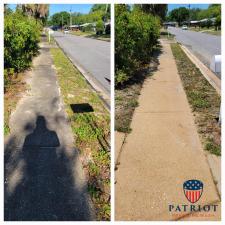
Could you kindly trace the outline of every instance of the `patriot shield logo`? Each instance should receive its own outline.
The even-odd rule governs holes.
[[[188,180],[184,182],[183,187],[184,193],[189,202],[193,203],[197,202],[200,198],[202,194],[203,190],[203,183],[201,181],[197,180]]]

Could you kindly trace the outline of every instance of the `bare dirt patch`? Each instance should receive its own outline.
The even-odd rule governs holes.
[[[25,92],[27,88],[24,75],[23,73],[18,73],[20,74],[15,74],[11,76],[11,77],[8,81],[7,85],[4,86],[4,134],[5,136],[9,134],[10,133],[9,122],[10,117],[11,113],[15,110],[17,103],[20,99],[21,98],[23,93]]]

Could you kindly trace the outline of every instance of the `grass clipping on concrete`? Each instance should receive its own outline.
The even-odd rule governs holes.
[[[72,130],[74,135],[75,145],[80,151],[82,163],[88,180],[88,190],[91,196],[97,212],[97,220],[110,220],[110,148],[109,144],[110,134],[110,116],[96,93],[91,88],[84,78],[80,73],[72,64],[59,48],[52,48],[51,52],[57,72],[58,81],[66,109],[67,114],[71,124]],[[82,104],[87,103],[93,108],[93,112],[75,113],[71,110],[70,104]]]
[[[204,149],[216,155],[221,155],[221,129],[220,125],[218,121],[220,110],[220,104],[221,100],[220,97],[216,91],[205,78],[200,71],[191,61],[186,55],[178,44],[174,43],[170,45],[175,58],[178,70],[179,75],[180,75],[185,92],[192,109],[193,113],[195,117],[195,122],[198,128],[198,132],[199,132]]]

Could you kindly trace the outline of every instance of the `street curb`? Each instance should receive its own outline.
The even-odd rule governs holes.
[[[215,89],[220,96],[221,94],[221,80],[209,69],[192,53],[184,45],[180,44],[180,46],[185,53],[188,57],[195,65],[200,71],[207,80]]]
[[[76,69],[78,70],[85,79],[92,89],[98,96],[101,100],[104,106],[107,110],[109,113],[110,111],[110,99],[105,92],[106,92],[105,90],[99,82],[88,72],[86,72],[86,71],[78,62],[74,62],[67,53],[63,50],[55,39],[54,40],[58,47],[62,50],[65,55]]]
[[[217,156],[212,154],[206,154],[207,161],[209,165],[212,175],[214,182],[215,182],[218,193],[218,194],[221,198],[221,156]]]
[[[195,65],[200,71],[207,80],[215,89],[220,96],[221,94],[221,82],[219,78],[209,69],[195,56],[184,46],[180,44],[180,46],[185,53],[188,57]],[[207,163],[208,163],[211,174],[217,190],[219,196],[221,197],[221,169],[218,169],[217,167],[218,162],[215,160],[219,160],[221,164],[221,159],[214,159],[217,158],[215,155],[211,154],[205,154]]]

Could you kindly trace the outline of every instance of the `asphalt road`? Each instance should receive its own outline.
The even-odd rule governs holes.
[[[85,37],[68,34],[64,34],[60,32],[55,31],[53,35],[55,39],[59,45],[70,58],[75,65],[77,64],[82,67],[83,70],[91,76],[93,76],[108,97],[110,97],[110,42],[102,41]]]
[[[199,32],[191,31],[187,30],[183,30],[179,28],[169,27],[168,29],[170,33],[176,35],[176,40],[187,47],[206,65],[209,67],[211,60],[214,55],[220,55],[221,53],[221,37],[219,36],[212,35]]]

